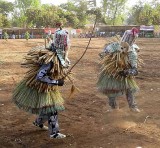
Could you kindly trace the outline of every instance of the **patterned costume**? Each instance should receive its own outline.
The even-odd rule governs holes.
[[[68,66],[68,62],[66,62],[66,55],[69,42],[69,38],[67,30],[57,29],[55,35],[54,42],[49,46],[48,50],[43,47],[39,47],[35,48],[28,52],[27,56],[25,57],[25,61],[23,64],[29,69],[24,78],[18,85],[15,89],[13,93],[13,101],[19,108],[31,113],[36,114],[40,114],[33,124],[39,127],[44,129],[48,129],[48,128],[43,125],[48,119],[48,123],[49,129],[51,139],[52,138],[63,138],[66,136],[60,133],[59,134],[58,117],[58,111],[64,110],[64,101],[62,97],[60,92],[60,88],[64,83],[63,79],[67,71]]]
[[[111,108],[111,110],[117,108],[116,99],[119,96],[126,94],[126,96],[129,106],[129,108],[133,111],[139,112],[141,110],[139,110],[135,101],[134,93],[138,91],[139,89],[134,79],[136,78],[134,78],[138,73],[138,69],[137,71],[138,65],[138,58],[137,51],[139,48],[134,42],[138,35],[137,29],[133,28],[132,30],[126,30],[121,40],[118,36],[116,42],[112,42],[106,45],[104,49],[104,52],[99,55],[102,57],[101,63],[102,65],[101,71],[97,84],[99,90],[103,93],[108,96],[109,100],[109,105]]]

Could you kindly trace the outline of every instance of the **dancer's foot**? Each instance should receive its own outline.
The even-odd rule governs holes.
[[[137,108],[139,107],[132,107],[131,106],[130,111],[138,113],[142,112]]]
[[[59,133],[55,133],[57,134],[50,135],[50,138],[61,139],[66,137],[66,135]]]
[[[119,107],[118,106],[114,107],[109,106],[109,109],[105,112],[111,112],[119,110]]]
[[[48,127],[42,124],[38,124],[35,120],[33,123],[33,126],[34,124],[37,128],[38,127],[43,130],[48,130]]]

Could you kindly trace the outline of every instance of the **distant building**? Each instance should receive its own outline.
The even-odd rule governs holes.
[[[142,37],[154,37],[154,26],[149,26],[141,25],[140,28],[140,32],[139,36]]]
[[[125,31],[126,30],[130,30],[134,27],[136,27],[139,31],[140,27],[141,26],[135,25],[128,25],[124,26],[126,25],[121,26],[117,26],[105,25],[99,25],[97,26],[97,30],[96,34],[99,34],[101,36],[103,33],[103,36],[112,37],[110,36],[115,36],[116,34],[122,36]]]

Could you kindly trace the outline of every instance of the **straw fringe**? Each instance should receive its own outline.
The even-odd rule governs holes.
[[[127,90],[125,89],[130,89],[135,92],[139,90],[139,89],[135,81],[133,76],[129,76],[125,78],[124,77],[119,75],[119,72],[125,69],[131,68],[129,59],[126,53],[122,52],[114,52],[116,53],[106,54],[106,56],[101,60],[100,64],[103,66],[101,66],[101,70],[97,84],[99,90],[105,94],[111,94],[116,96],[119,93],[125,93],[123,92]],[[139,67],[140,63],[139,65],[140,61],[142,64],[142,60],[140,59],[139,58],[138,65]]]
[[[18,84],[13,92],[13,101],[19,108],[31,113],[35,114],[39,114],[42,111],[46,113],[51,112],[57,110],[64,110],[64,101],[59,90],[60,86],[51,86],[36,80],[36,76],[42,64],[44,63],[46,64],[52,61],[54,63],[52,68],[50,77],[53,79],[59,79],[63,78],[67,71],[67,69],[62,67],[56,53],[47,50],[42,48],[43,47],[39,47],[29,51],[27,55],[25,56],[25,60],[22,65],[28,68],[29,68],[23,80]]]

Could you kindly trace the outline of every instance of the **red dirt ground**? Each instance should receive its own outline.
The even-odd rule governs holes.
[[[141,89],[141,91],[136,96],[138,105],[141,110],[141,113],[133,113],[129,111],[126,99],[124,96],[118,99],[120,110],[110,113],[105,113],[108,107],[106,95],[105,96],[98,92],[96,86],[97,76],[99,72],[99,58],[98,53],[101,52],[103,47],[107,40],[102,38],[100,39],[92,39],[90,47],[83,58],[73,70],[76,85],[81,91],[75,94],[73,99],[69,100],[67,98],[69,94],[71,85],[68,81],[63,88],[63,95],[66,101],[66,111],[59,114],[59,122],[62,133],[67,134],[67,138],[58,140],[54,139],[49,139],[48,131],[42,131],[34,127],[32,123],[37,116],[32,115],[18,109],[12,102],[12,91],[16,84],[23,78],[24,74],[27,69],[21,67],[20,64],[23,60],[23,56],[33,47],[39,45],[43,45],[44,41],[43,39],[31,40],[27,41],[23,40],[7,40],[9,41],[0,40],[0,113],[1,111],[0,120],[0,147],[5,148],[43,148],[45,147],[64,148],[134,148],[138,147],[147,148],[160,148],[160,68],[160,39],[138,39],[137,44],[142,48],[140,53],[145,65],[139,69],[139,76],[137,77],[137,81]],[[80,56],[83,52],[88,42],[88,39],[72,39],[72,44],[69,57],[72,63],[73,64]]]

